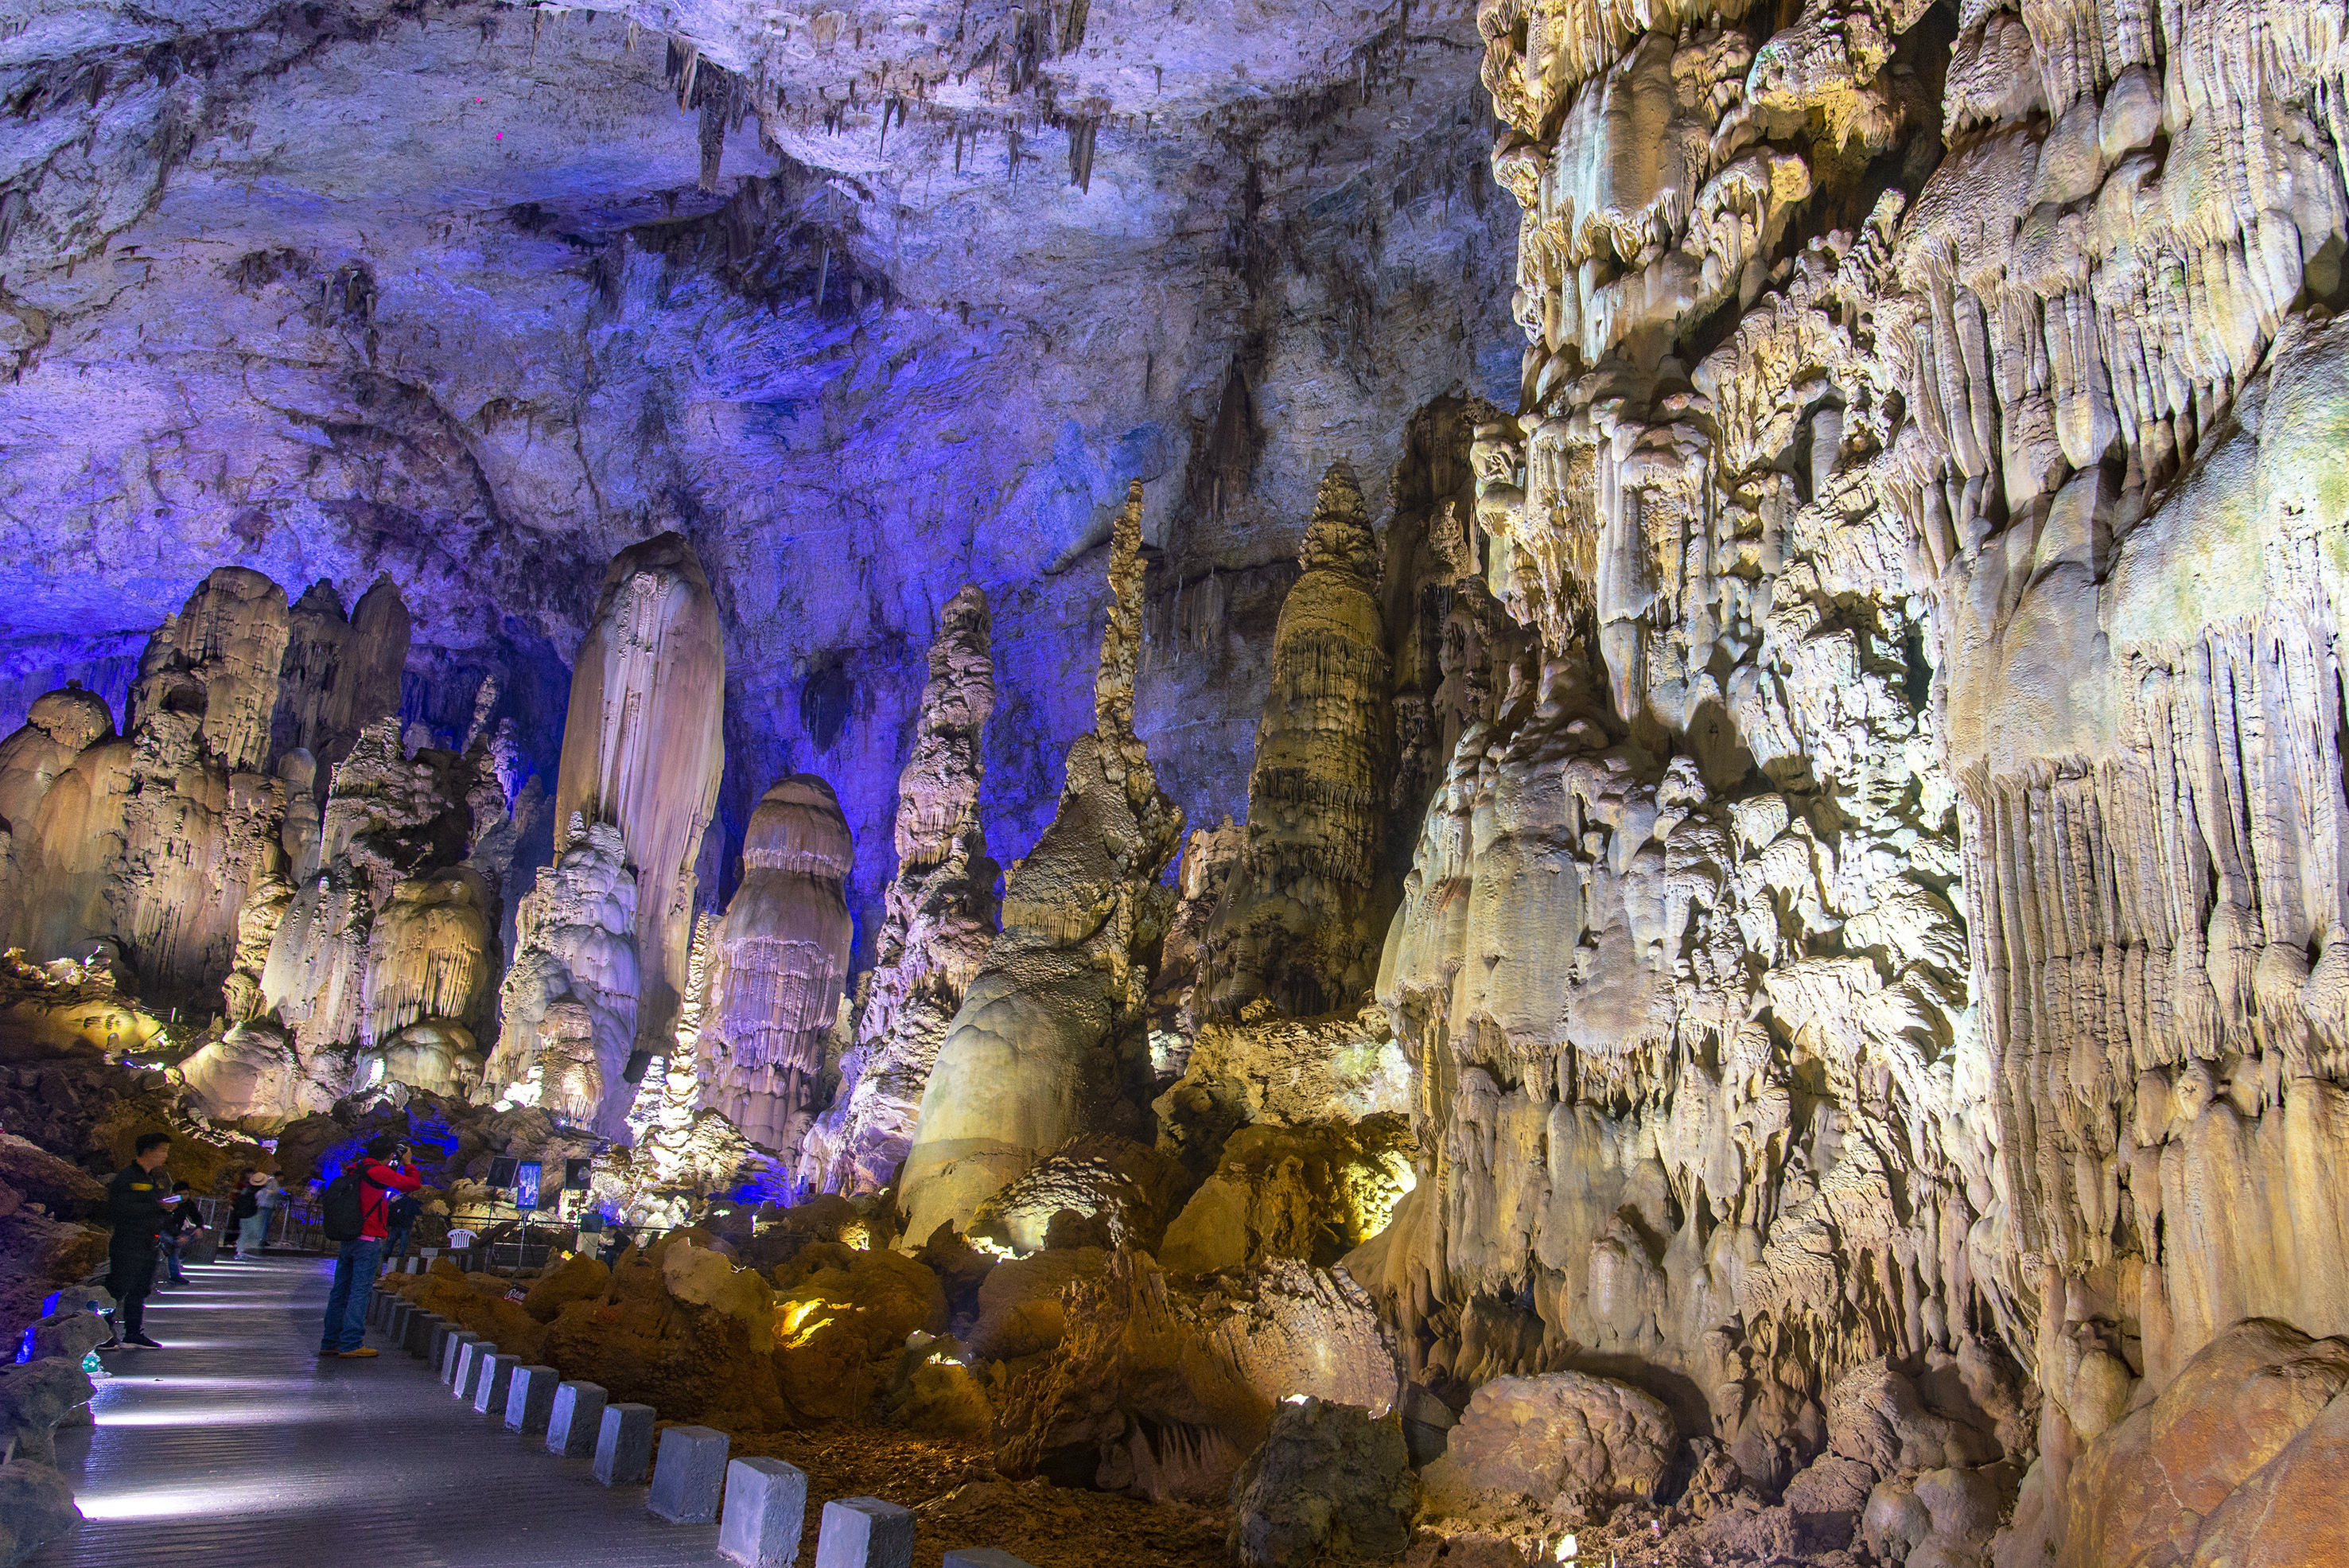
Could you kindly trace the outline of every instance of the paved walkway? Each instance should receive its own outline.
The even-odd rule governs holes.
[[[715,1528],[667,1526],[646,1511],[644,1489],[597,1486],[585,1459],[562,1459],[458,1402],[424,1365],[368,1334],[383,1356],[349,1362],[315,1356],[332,1263],[293,1258],[190,1268],[191,1286],[151,1297],[145,1325],[166,1350],[111,1353],[93,1402],[96,1428],[59,1433],[59,1457],[87,1522],[25,1562],[24,1568],[150,1568],[168,1563],[267,1568],[305,1563],[396,1564],[399,1568],[703,1568],[717,1563]]]

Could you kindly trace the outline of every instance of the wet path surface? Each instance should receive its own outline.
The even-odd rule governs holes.
[[[381,1357],[350,1362],[315,1355],[332,1262],[286,1258],[189,1268],[191,1285],[150,1298],[145,1329],[165,1350],[110,1353],[92,1406],[96,1427],[58,1433],[59,1459],[87,1522],[25,1562],[23,1568],[153,1568],[168,1563],[279,1568],[305,1563],[384,1563],[404,1568],[662,1568],[718,1563],[715,1527],[667,1526],[645,1511],[646,1489],[597,1486],[585,1459],[562,1459],[457,1401],[426,1366],[368,1333]]]

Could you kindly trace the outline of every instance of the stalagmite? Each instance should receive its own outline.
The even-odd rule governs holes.
[[[308,753],[326,774],[347,754],[363,727],[400,708],[402,674],[409,649],[411,618],[395,584],[384,577],[368,587],[347,619],[331,582],[316,582],[294,604],[271,731],[272,753],[281,756],[297,749]]]
[[[112,714],[102,699],[76,686],[46,693],[32,704],[24,725],[0,743],[0,818],[13,833],[30,836],[41,800],[53,780],[89,746],[113,736]]]
[[[267,762],[281,668],[290,633],[285,592],[261,573],[239,567],[221,567],[204,580],[177,616],[150,639],[133,688],[129,729],[134,732],[158,713],[184,711],[199,718],[202,746],[228,772],[256,771]]]
[[[1099,1127],[1132,1096],[1136,1067],[1147,1075],[1147,1045],[1141,1033],[1149,990],[1150,964],[1172,900],[1158,883],[1180,840],[1182,812],[1159,787],[1133,724],[1133,680],[1141,645],[1143,488],[1137,480],[1115,522],[1109,548],[1111,602],[1095,684],[1096,728],[1071,745],[1059,811],[1039,843],[1010,877],[1003,904],[1003,926],[954,1019],[927,1084],[901,1186],[908,1235],[924,1239],[945,1221],[967,1228],[980,1204],[1069,1139]]]
[[[833,1105],[810,1129],[798,1170],[810,1190],[863,1192],[887,1186],[909,1150],[923,1092],[947,1030],[995,935],[996,865],[988,856],[978,807],[983,769],[982,737],[994,701],[989,607],[978,588],[967,586],[947,601],[931,649],[912,757],[899,776],[895,829],[896,875],[888,890],[873,965],[860,994],[852,1044],[841,1063],[842,1082]]]
[[[606,572],[597,610],[575,662],[556,792],[554,822],[564,843],[574,820],[616,828],[622,860],[635,875],[632,939],[635,994],[629,1012],[638,1037],[597,1066],[609,1100],[598,1114],[599,1124],[614,1128],[626,1121],[628,1069],[665,1046],[674,1029],[694,909],[694,863],[712,814],[723,763],[721,724],[726,665],[716,606],[694,550],[680,535],[666,534],[622,550]],[[599,1052],[613,1043],[600,1025],[595,1033]]]
[[[544,1106],[578,1123],[596,1120],[609,1096],[611,1064],[625,1061],[636,1039],[638,978],[636,950],[637,879],[629,870],[619,829],[574,815],[556,862],[543,869],[517,910],[515,954],[500,991],[501,1033],[485,1077],[507,1103]]]
[[[1206,931],[1200,1013],[1231,1014],[1263,995],[1294,1016],[1354,1008],[1368,993],[1376,976],[1378,940],[1372,901],[1386,809],[1388,672],[1374,581],[1378,561],[1365,508],[1350,470],[1335,464],[1325,475],[1299,556],[1302,574],[1283,603],[1274,646],[1272,685],[1259,725],[1250,778],[1246,846]]]
[[[814,774],[795,774],[765,792],[745,833],[742,880],[714,936],[698,1035],[709,1102],[725,1111],[753,1142],[794,1156],[810,1117],[825,1043],[842,1001],[854,931],[843,886],[853,865],[853,842],[831,786]]]
[[[44,694],[32,704],[24,725],[0,743],[0,823],[6,826],[5,854],[0,856],[0,932],[13,941],[23,941],[27,932],[20,922],[19,901],[42,904],[56,896],[37,879],[43,843],[40,834],[40,807],[51,786],[89,748],[113,737],[112,715],[104,701],[92,693],[72,686]]]

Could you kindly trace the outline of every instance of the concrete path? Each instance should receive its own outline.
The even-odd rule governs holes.
[[[190,1268],[191,1285],[151,1298],[145,1324],[165,1350],[111,1353],[93,1402],[96,1428],[59,1433],[59,1458],[87,1522],[25,1562],[24,1568],[153,1568],[178,1563],[216,1568],[286,1568],[290,1564],[384,1564],[405,1568],[704,1568],[718,1563],[715,1527],[667,1526],[646,1511],[646,1489],[597,1486],[585,1459],[563,1460],[457,1401],[427,1367],[369,1334],[381,1357],[350,1362],[315,1356],[332,1263],[294,1258]]]

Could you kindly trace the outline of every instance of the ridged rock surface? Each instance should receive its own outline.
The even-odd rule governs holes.
[[[1377,940],[1372,903],[1386,817],[1388,665],[1375,581],[1379,560],[1361,495],[1350,472],[1335,466],[1324,477],[1299,556],[1300,576],[1283,602],[1274,640],[1272,686],[1258,728],[1250,777],[1246,845],[1204,936],[1201,1013],[1231,1014],[1262,995],[1296,1016],[1350,1010],[1367,997],[1375,978]]]
[[[812,1119],[826,1042],[842,1002],[854,932],[843,887],[853,862],[853,844],[831,787],[816,775],[800,774],[767,790],[746,832],[742,881],[713,934],[697,1035],[707,1098],[760,1146],[795,1158]]]

